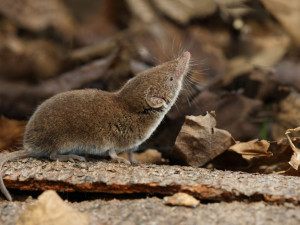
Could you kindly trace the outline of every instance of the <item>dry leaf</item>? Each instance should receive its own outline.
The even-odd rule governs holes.
[[[241,170],[246,172],[273,173],[278,173],[288,175],[292,175],[299,176],[300,174],[296,170],[292,169],[288,162],[289,162],[292,156],[293,151],[287,138],[283,138],[282,140],[269,142],[265,141],[260,141],[252,140],[249,148],[249,142],[240,144],[246,146],[244,150],[238,151],[226,151],[222,154],[217,157],[213,162],[214,166],[219,169]],[[293,138],[292,141],[294,146],[298,146],[300,142],[300,138]],[[260,150],[248,151],[246,150],[250,148],[255,148]],[[249,152],[252,154],[254,155],[250,155]],[[254,143],[259,142],[256,144]]]
[[[216,124],[216,119],[212,113],[208,113],[204,116],[186,116],[186,120],[177,138],[172,152],[172,156],[175,160],[185,164],[197,167],[202,166],[206,163],[214,158],[226,150],[232,144],[233,140],[231,135],[228,131],[215,128]]]
[[[289,168],[285,170],[278,172],[278,174],[290,176],[298,176],[299,178],[300,174],[300,170],[297,170],[290,166],[292,165],[288,164],[289,166]]]
[[[277,101],[285,97],[289,94],[290,90],[289,88],[284,88],[282,85],[284,84],[280,78],[278,76],[276,71],[276,73],[272,70],[274,69],[264,68],[254,68],[256,69],[252,70],[246,82],[244,94],[247,96],[250,96],[256,99],[261,99],[267,101]]]
[[[44,192],[38,197],[38,201],[28,207],[20,217],[18,220],[17,225],[35,225],[39,224],[48,225],[64,225],[68,224],[73,225],[85,225],[89,224],[89,214],[85,213],[79,212],[67,204],[57,195],[55,191],[50,190]]]
[[[152,0],[157,8],[159,9],[168,16],[179,23],[184,25],[188,23],[190,19],[195,18],[205,17],[212,14],[216,11],[216,5],[214,1],[208,0],[203,0],[199,1],[195,0],[193,1],[171,0],[163,0],[165,1],[157,0]]]
[[[56,32],[68,40],[74,35],[75,29],[75,25],[72,17],[62,2],[58,0],[45,1],[35,0],[19,0],[15,1],[5,0],[0,0],[0,12],[7,17],[13,21],[19,26],[34,32],[42,32],[50,28],[54,29]]]
[[[156,21],[157,16],[156,15],[154,10],[151,6],[150,2],[147,0],[141,0],[137,1],[133,0],[126,0],[127,4],[129,8],[136,17],[146,23],[150,23]]]
[[[276,65],[274,69],[275,73],[276,74],[274,74],[277,80],[280,81],[281,84],[291,86],[295,88],[299,93],[300,91],[300,75],[299,77],[300,71],[300,63],[295,60],[288,59],[290,60],[286,60],[282,61]]]
[[[288,129],[285,133],[285,134],[287,137],[289,141],[291,147],[294,152],[294,154],[293,154],[289,163],[294,169],[298,170],[298,168],[300,164],[300,149],[295,146],[292,141],[289,135],[289,134],[294,133],[296,133],[300,131],[300,127],[298,127],[294,129]]]
[[[97,45],[110,39],[114,36],[120,31],[119,29],[120,23],[124,26],[128,22],[126,19],[127,10],[121,10],[127,8],[126,1],[118,1],[104,0],[102,1],[90,1],[89,3],[82,1],[75,2],[71,1],[65,1],[69,6],[73,7],[77,5],[77,10],[76,10],[79,14],[86,13],[83,17],[83,23],[79,27],[75,34],[80,43],[85,46],[92,48],[95,43]],[[86,7],[92,7],[92,10],[86,10]]]
[[[171,196],[167,196],[163,199],[165,204],[176,206],[182,206],[193,207],[197,207],[200,203],[200,201],[196,199],[192,196],[188,194],[180,192]]]
[[[295,127],[299,126],[300,120],[300,93],[292,91],[286,98],[279,102],[278,106],[278,110],[276,113],[275,118],[275,122],[273,123],[272,130],[272,135],[275,140],[279,140],[284,137],[284,135],[285,131],[291,127]]]
[[[15,82],[7,80],[0,80],[0,114],[8,115],[9,117],[22,118],[28,118],[33,112],[38,104],[50,97],[61,92],[83,87],[91,82],[107,80],[106,78],[110,75],[108,71],[116,57],[116,53],[114,50],[110,55],[105,58],[92,61],[80,67],[78,67],[71,71],[64,73],[59,76],[52,78],[36,84],[29,84],[22,82]]]
[[[244,3],[248,1],[249,0],[215,0],[215,1],[220,9],[221,16],[225,19],[228,19],[229,16],[236,18],[241,17],[247,14],[252,10]]]
[[[217,119],[219,128],[229,131],[233,137],[237,140],[250,140],[258,137],[261,126],[256,119],[257,115],[262,109],[262,105],[263,105],[262,101],[249,98],[239,93],[234,93],[230,94],[227,94],[220,99],[219,98],[218,104],[216,110],[217,115],[221,115]]]
[[[269,157],[273,155],[272,152],[270,152],[268,151],[270,144],[268,141],[264,140],[259,141],[258,139],[257,139],[246,142],[238,142],[235,144],[229,147],[229,151],[230,150],[242,155],[243,158],[249,161],[253,158],[266,156]]]
[[[300,13],[299,15],[300,7],[300,1],[298,0],[288,0],[290,1],[282,0],[260,0],[267,9],[282,25],[285,29],[291,36],[294,40],[297,45],[300,46]]]
[[[1,115],[0,120],[0,153],[2,149],[3,150],[19,150],[20,147],[22,147],[22,143],[26,122],[22,121],[12,120],[8,119]]]
[[[10,79],[23,78],[29,79],[34,78],[37,80],[43,79],[55,76],[59,73],[61,69],[61,65],[64,59],[64,53],[63,49],[52,41],[42,40],[39,39],[35,40],[27,40],[19,38],[15,36],[8,36],[3,42],[0,46],[0,73],[2,77],[6,77]]]
[[[276,26],[272,22],[267,22],[264,24],[260,24],[256,22],[250,21],[246,25],[251,32],[244,35],[245,40],[243,44],[246,46],[244,52],[240,52],[240,55],[233,58],[229,61],[229,73],[224,77],[223,84],[226,85],[230,84],[235,78],[241,75],[248,73],[257,67],[264,68],[268,68],[275,65],[284,55],[288,49],[290,42],[290,38],[284,32],[281,28]]]
[[[225,50],[230,47],[230,33],[228,30],[221,26],[216,27],[216,26],[211,27],[207,27],[195,25],[196,26],[191,26],[189,27],[189,31],[193,37],[194,39],[198,40],[199,43],[208,44],[213,46],[217,48]]]

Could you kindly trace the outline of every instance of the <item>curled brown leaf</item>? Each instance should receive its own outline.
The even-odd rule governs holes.
[[[176,140],[172,153],[172,157],[177,161],[181,163],[197,167],[202,166],[209,161],[213,159],[220,154],[226,150],[227,150],[230,145],[232,145],[233,139],[231,135],[228,131],[215,128],[216,122],[214,112],[208,113],[204,116],[186,116],[186,120]]]
[[[285,133],[285,134],[287,137],[291,147],[294,153],[293,154],[290,161],[289,162],[290,165],[296,170],[298,170],[298,168],[300,164],[300,149],[295,146],[290,137],[289,134],[294,133],[296,133],[300,131],[300,127],[299,127],[292,129],[288,129]]]
[[[268,151],[269,149],[270,144],[269,142],[265,140],[260,140],[256,139],[246,142],[239,142],[229,147],[229,151],[230,150],[242,155],[242,157],[248,161],[249,161],[254,158],[258,157],[267,156],[272,156],[273,154],[272,152]]]

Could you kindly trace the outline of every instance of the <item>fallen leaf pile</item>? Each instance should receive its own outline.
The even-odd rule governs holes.
[[[287,139],[283,139],[279,141],[270,142],[265,140],[260,140],[256,139],[245,142],[235,141],[229,132],[215,128],[216,122],[214,112],[205,115],[196,117],[192,116],[187,116],[184,124],[176,140],[172,153],[172,159],[177,163],[197,167],[202,166],[216,158],[224,162],[220,165],[218,161],[214,162],[216,167],[222,169],[237,169],[252,172],[262,172],[269,173],[274,171],[283,173],[290,170],[288,163],[297,171],[300,163],[300,150],[294,145],[299,143],[300,138],[295,138],[291,139],[288,134],[299,132],[300,128],[293,129],[289,129],[286,131]],[[227,159],[228,152],[233,152],[239,155],[241,157],[235,158],[234,164],[230,163]],[[244,160],[247,162],[243,168],[240,167]],[[293,155],[290,154],[294,151]],[[299,171],[298,176],[300,175]]]
[[[180,181],[180,174],[192,170],[196,174],[194,166],[240,173],[255,173],[300,176],[300,49],[300,0],[231,0],[227,1],[219,0],[186,1],[178,0],[127,0],[123,1],[111,0],[70,1],[66,0],[1,0],[0,8],[0,153],[21,149],[26,122],[40,103],[58,93],[75,89],[96,88],[108,91],[115,91],[136,74],[177,56],[184,51],[190,51],[192,57],[188,76],[185,80],[181,94],[156,131],[140,148],[140,152],[134,154],[141,163],[186,165],[173,174]],[[129,173],[121,173],[122,177],[130,179],[124,183],[111,183],[104,179],[109,175],[111,179],[119,178],[115,168],[105,170],[95,183],[91,182],[92,175],[78,183],[70,178],[75,170],[78,180],[91,172],[87,167],[88,163],[76,164],[62,172],[63,164],[37,161],[33,160],[38,165],[43,164],[33,176],[28,168],[16,173],[14,165],[7,168],[5,182],[13,188],[32,190],[44,190],[48,187],[66,191],[98,191],[110,193],[154,193],[171,195],[175,192],[183,192],[164,199],[166,205],[197,207],[199,201],[193,197],[215,200],[257,198],[256,194],[222,188],[218,186],[203,185],[206,179],[200,179],[201,184],[188,185],[193,179],[193,174],[184,186],[163,183],[170,169],[160,170],[150,166],[145,169],[151,179],[144,183],[140,171],[133,170],[141,165],[134,165],[128,170],[135,171],[136,177],[127,177]],[[45,192],[20,218],[18,224],[71,224],[72,219],[87,224],[88,215],[73,210],[53,192]],[[284,202],[300,202],[296,195],[289,196],[265,193],[264,190],[259,192],[259,199],[278,202],[284,197]],[[162,184],[158,185],[156,180],[163,175]],[[278,184],[272,190],[280,187],[280,178],[276,177]],[[49,176],[45,178],[43,174],[46,170]],[[51,171],[55,166],[56,172]]]
[[[26,122],[22,121],[12,120],[10,120],[1,115],[0,120],[0,148],[2,151],[21,149],[23,146],[23,136],[25,128]]]
[[[296,0],[287,3],[282,0],[261,0],[259,5],[249,1],[240,0],[230,1],[168,1],[144,0],[137,3],[131,0],[117,1],[90,2],[83,11],[81,3],[71,4],[66,1],[45,1],[31,0],[12,4],[8,1],[1,1],[0,12],[2,16],[0,20],[0,79],[1,149],[13,150],[20,149],[25,122],[21,122],[21,131],[18,125],[4,125],[7,119],[27,120],[38,105],[44,100],[60,92],[83,88],[98,88],[109,91],[117,90],[135,74],[176,56],[183,50],[190,50],[192,59],[189,77],[185,82],[183,90],[176,104],[167,115],[163,123],[149,140],[141,146],[141,149],[155,148],[164,154],[151,161],[160,163],[162,158],[177,163],[196,166],[211,166],[211,162],[218,168],[235,168],[234,164],[219,164],[219,158],[229,159],[233,157],[241,156],[239,165],[246,171],[282,171],[278,168],[270,168],[277,163],[283,164],[296,147],[281,144],[287,129],[298,127],[300,122],[299,65],[299,48],[300,38],[298,32],[299,22],[297,10],[299,6]],[[207,114],[208,120],[198,116],[212,110],[216,112],[217,117]]]

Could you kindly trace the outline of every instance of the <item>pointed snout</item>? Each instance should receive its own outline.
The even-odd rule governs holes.
[[[189,67],[189,63],[191,55],[190,52],[186,51],[187,52],[184,52],[182,56],[178,58],[178,64],[176,72],[176,76],[179,78],[185,76],[185,75],[187,72]]]
[[[188,60],[189,60],[191,55],[190,52],[186,51],[183,55],[185,59],[186,58]]]

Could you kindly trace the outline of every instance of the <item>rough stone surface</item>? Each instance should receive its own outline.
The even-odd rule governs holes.
[[[154,165],[141,164],[137,165],[129,165],[113,163],[102,161],[78,162],[53,162],[46,160],[40,160],[29,158],[11,162],[5,164],[2,171],[5,183],[8,188],[15,188],[25,190],[45,190],[52,189],[64,192],[72,191],[89,192],[96,192],[120,194],[129,193],[143,193],[172,194],[178,192],[184,192],[192,195],[199,199],[220,200],[242,200],[257,201],[262,200],[270,202],[292,202],[299,205],[300,199],[300,177],[285,176],[272,174],[272,175],[253,174],[238,172],[213,170],[180,166]]]
[[[224,202],[218,203],[200,204],[197,208],[177,207],[164,205],[163,200],[156,198],[145,198],[147,199],[127,200],[114,200],[106,201],[102,200],[86,201],[78,203],[68,203],[74,208],[82,212],[90,212],[90,225],[107,224],[188,224],[207,224],[216,225],[220,224],[225,225],[245,224],[250,225],[266,225],[287,224],[292,225],[300,224],[300,207],[289,203],[281,205],[272,205],[262,202],[250,203],[236,202],[228,203]],[[13,225],[24,210],[29,205],[36,201],[34,199],[26,202],[10,202],[4,201],[0,202],[0,223],[4,225]]]

